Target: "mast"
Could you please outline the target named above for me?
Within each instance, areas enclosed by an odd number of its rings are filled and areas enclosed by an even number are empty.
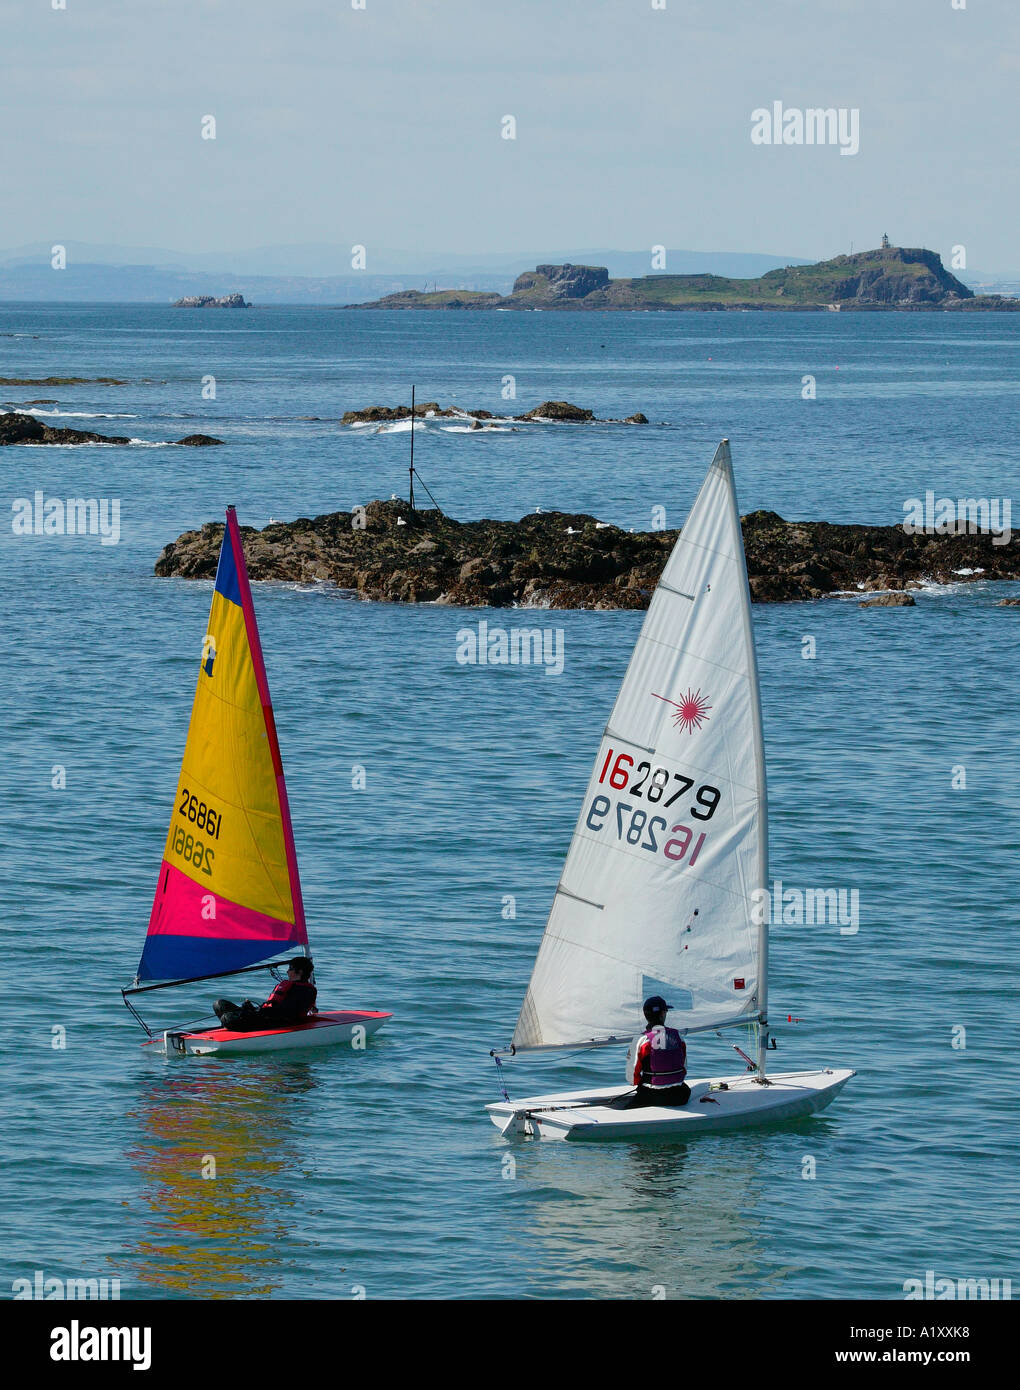
[[[410,491],[409,496],[410,508],[414,511],[414,425],[415,403],[415,385],[412,385],[410,428],[410,466],[409,471]]]
[[[762,867],[762,880],[758,888],[768,890],[768,828],[766,775],[758,664],[752,624],[750,594],[746,568],[746,556],[743,546],[739,507],[737,500],[728,439],[723,439],[722,444],[740,539],[739,560],[746,596],[743,611],[745,639],[751,655],[749,672],[753,729],[757,752],[757,777],[760,811],[758,824],[759,844],[759,861]],[[764,914],[758,929],[758,967],[759,971],[758,1004],[759,1011],[757,1068],[759,1076],[764,1079],[768,1041],[767,1013],[768,1007],[768,915]]]

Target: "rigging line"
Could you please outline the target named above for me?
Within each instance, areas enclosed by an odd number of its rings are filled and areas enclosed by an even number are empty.
[[[210,1031],[224,1026],[220,1020],[214,1015],[205,1014],[194,1020],[180,1025],[168,1031],[179,1033],[201,1031]],[[198,1025],[206,1025],[202,1028]]]
[[[152,1031],[140,1014],[128,1000],[125,993],[122,990],[122,997],[126,1006],[150,1039],[153,1037]]]
[[[492,1056],[496,1066],[498,1075],[498,1082],[504,1100],[509,1104],[513,1104],[509,1096],[504,1073],[501,1061],[494,1051],[489,1054]]]
[[[626,1097],[635,1095],[638,1087],[632,1086],[616,1095],[604,1099],[580,1100],[523,1108],[517,1111],[517,1114],[525,1116],[561,1110],[575,1110],[583,1108],[610,1108]]]
[[[442,514],[442,509],[430,491],[419,470],[415,468],[414,472],[429,498],[432,500],[437,510]]]
[[[120,990],[123,996],[173,987],[257,971],[285,965],[285,961],[270,961],[196,977],[177,980],[171,980],[149,985],[141,985],[135,984],[128,988]]]

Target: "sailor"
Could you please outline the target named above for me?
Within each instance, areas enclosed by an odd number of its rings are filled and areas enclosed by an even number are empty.
[[[218,999],[214,1005],[214,1011],[225,1029],[244,1032],[265,1029],[291,1027],[304,1022],[307,1016],[317,1012],[316,1004],[317,992],[311,981],[313,962],[309,957],[299,956],[289,962],[286,980],[278,983],[267,1000],[260,1006],[247,999],[239,1006],[226,999]]]
[[[652,1105],[683,1106],[690,1098],[690,1088],[685,1084],[686,1068],[686,1046],[679,1032],[665,1025],[666,1016],[671,1006],[660,996],[653,996],[644,1001],[643,1010],[647,1025],[643,1033],[633,1040],[628,1056],[628,1079],[636,1088],[634,1094],[627,1097],[621,1109]]]

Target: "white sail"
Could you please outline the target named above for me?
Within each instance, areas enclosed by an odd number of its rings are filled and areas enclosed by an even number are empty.
[[[728,446],[723,440],[654,593],[598,753],[512,1042],[516,1049],[567,1046],[629,1037],[642,1028],[643,998],[660,993],[673,1007],[670,1026],[697,1030],[766,1016],[766,930],[756,922],[754,894],[767,878],[767,823],[764,761],[757,673],[743,545]]]

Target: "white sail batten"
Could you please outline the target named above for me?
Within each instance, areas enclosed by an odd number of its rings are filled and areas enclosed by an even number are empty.
[[[697,1031],[765,1018],[767,929],[755,921],[753,893],[767,884],[767,825],[765,771],[757,672],[744,553],[728,443],[722,442],[655,590],[598,753],[512,1041],[516,1051],[575,1045],[609,1037],[628,1038],[641,1029],[643,998],[660,993],[672,1006],[670,1026]]]

